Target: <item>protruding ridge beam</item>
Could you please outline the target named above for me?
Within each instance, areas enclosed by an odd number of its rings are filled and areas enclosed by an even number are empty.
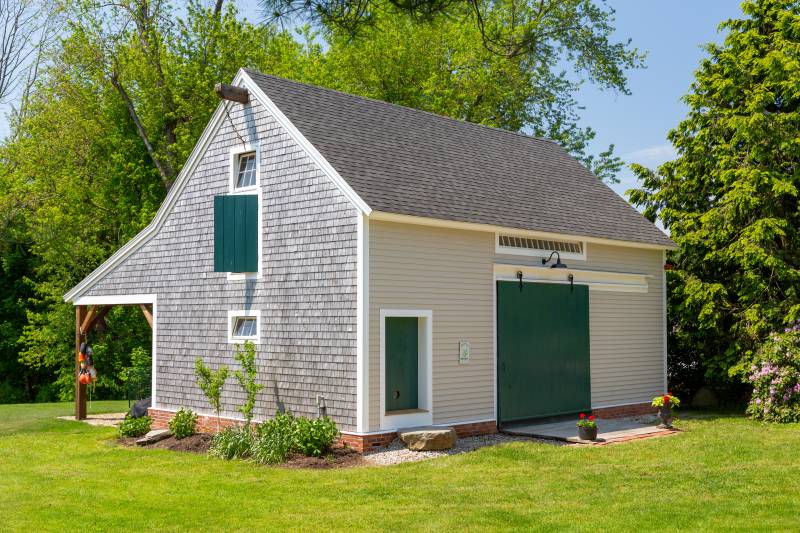
[[[220,99],[233,101],[245,104],[249,102],[249,91],[245,88],[227,84],[217,83],[214,88],[215,92]]]

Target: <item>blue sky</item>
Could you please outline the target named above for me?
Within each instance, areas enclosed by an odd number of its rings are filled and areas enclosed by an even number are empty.
[[[616,10],[617,38],[631,38],[637,48],[649,51],[646,69],[631,72],[629,78],[630,96],[600,91],[589,86],[583,88],[577,99],[587,108],[583,113],[583,122],[597,131],[594,149],[599,150],[613,143],[616,147],[615,152],[627,162],[637,162],[651,168],[674,157],[674,153],[666,138],[667,133],[685,116],[687,108],[679,99],[687,93],[700,60],[705,54],[701,45],[712,41],[721,42],[723,35],[717,32],[717,27],[724,19],[741,17],[740,0],[671,0],[667,1],[609,0],[609,5]],[[627,168],[619,176],[622,182],[611,187],[620,194],[635,186],[635,178]]]

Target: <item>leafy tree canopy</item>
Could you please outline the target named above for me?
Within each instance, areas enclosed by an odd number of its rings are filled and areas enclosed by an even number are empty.
[[[644,208],[649,219],[660,218],[681,250],[671,255],[676,268],[669,273],[670,297],[669,307],[672,369],[690,380],[725,384],[738,364],[747,362],[766,336],[797,320],[800,309],[798,293],[800,254],[800,220],[798,210],[798,187],[800,183],[800,84],[800,6],[794,0],[755,0],[742,3],[745,18],[727,21],[719,27],[728,33],[722,45],[707,45],[708,57],[702,61],[685,102],[690,107],[687,117],[668,135],[679,156],[654,171],[634,165],[644,187],[631,193],[631,200]]]
[[[49,383],[47,399],[72,397],[74,310],[61,296],[150,222],[218,103],[212,84],[232,79],[241,66],[506,129],[527,131],[556,139],[603,178],[611,181],[621,162],[610,151],[593,155],[586,146],[595,133],[578,126],[580,107],[574,96],[580,84],[563,73],[564,68],[602,87],[627,93],[624,70],[639,66],[643,57],[626,43],[611,42],[612,12],[585,1],[554,2],[536,23],[535,4],[491,3],[480,12],[483,28],[506,27],[523,14],[537,28],[537,45],[524,47],[512,54],[498,54],[484,46],[485,31],[475,26],[469,6],[453,3],[445,16],[420,20],[387,4],[371,11],[371,23],[355,36],[333,25],[286,30],[241,19],[233,3],[191,1],[179,10],[162,0],[126,0],[110,3],[93,0],[63,2],[64,35],[48,53],[39,78],[15,120],[12,134],[0,147],[0,253],[0,285],[9,296],[0,301],[0,369],[21,370],[16,361],[23,361],[30,383],[26,393],[30,398]],[[115,309],[107,316],[108,332],[93,337],[100,378],[97,395],[119,396],[125,368],[135,347],[149,348],[150,331],[137,309]]]

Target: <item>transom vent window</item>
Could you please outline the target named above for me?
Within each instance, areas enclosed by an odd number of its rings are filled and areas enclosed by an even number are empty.
[[[239,155],[238,158],[238,170],[236,182],[236,189],[243,188],[252,187],[256,185],[256,156],[255,152],[250,152]]]
[[[545,254],[554,251],[567,254],[583,255],[584,251],[583,243],[579,241],[558,241],[501,234],[498,237],[498,246],[502,249],[506,249],[511,253],[518,253],[522,251],[539,254]]]

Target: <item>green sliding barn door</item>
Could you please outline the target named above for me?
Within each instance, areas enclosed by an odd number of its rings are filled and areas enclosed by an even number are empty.
[[[392,411],[418,408],[418,370],[419,350],[418,317],[387,317],[385,324],[385,377],[386,411]]]
[[[573,413],[590,409],[589,314],[588,287],[580,285],[530,283],[506,282],[497,282],[497,328],[499,416],[501,423],[532,418]]]

